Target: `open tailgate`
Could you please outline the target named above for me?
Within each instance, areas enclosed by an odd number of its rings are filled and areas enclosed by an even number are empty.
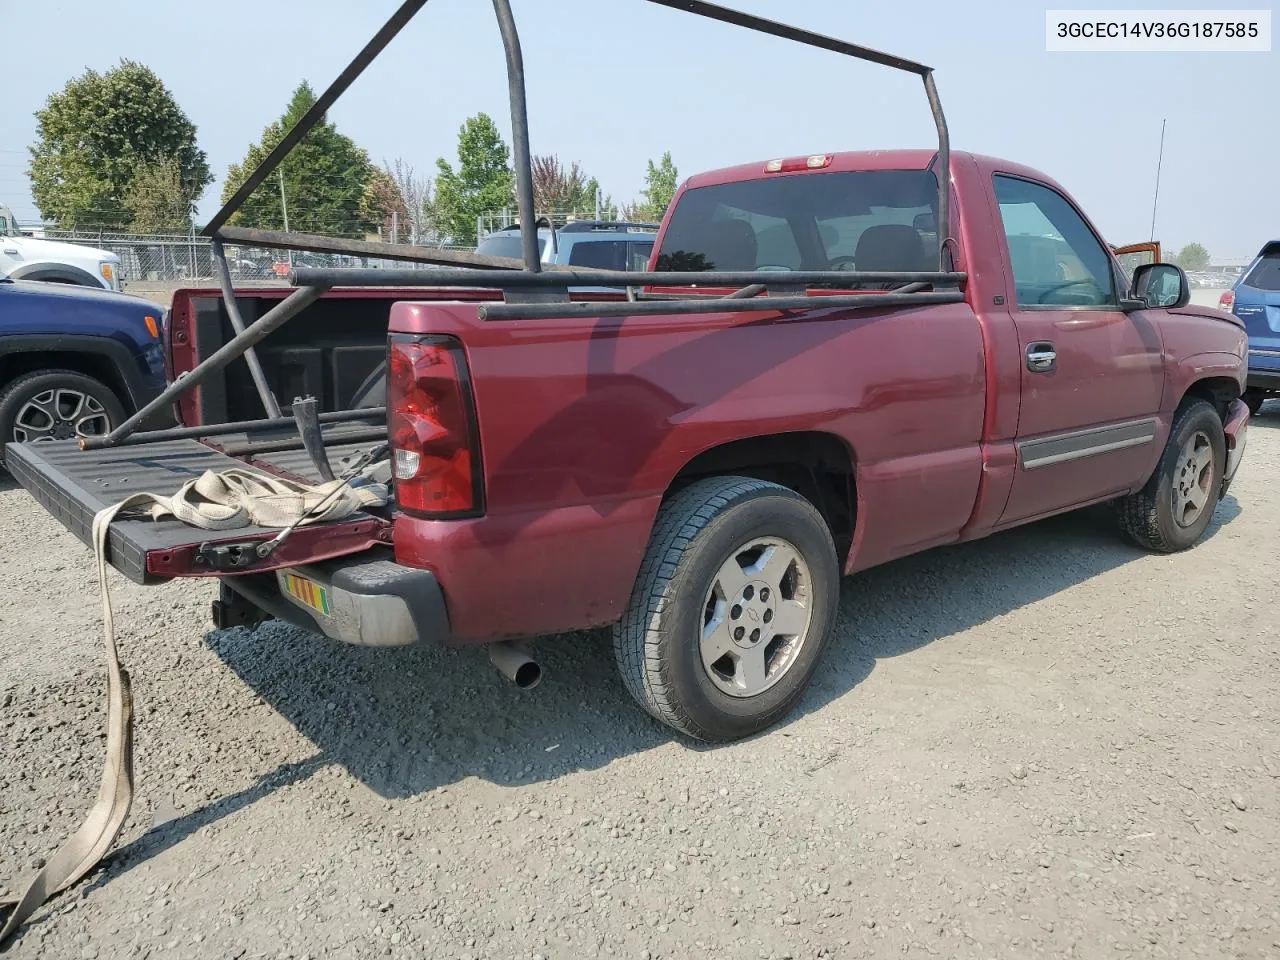
[[[175,494],[182,484],[207,471],[250,467],[316,482],[305,456],[278,455],[269,463],[247,463],[219,452],[198,441],[185,439],[83,452],[74,440],[8,445],[5,449],[5,464],[16,480],[44,507],[87,545],[91,545],[92,518],[98,511],[137,493],[148,492],[163,496]],[[253,525],[225,531],[202,530],[173,519],[120,519],[110,525],[107,561],[128,578],[140,584],[158,583],[176,576],[208,576],[259,572],[356,553],[390,540],[390,521],[363,511],[341,521],[297,528],[267,559],[229,570],[214,567],[208,547],[244,544],[272,538],[280,531]]]

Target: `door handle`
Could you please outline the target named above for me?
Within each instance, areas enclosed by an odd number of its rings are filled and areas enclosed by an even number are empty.
[[[1027,361],[1027,368],[1030,372],[1041,373],[1048,373],[1056,370],[1056,351],[1052,342],[1034,342],[1029,345],[1026,352]]]

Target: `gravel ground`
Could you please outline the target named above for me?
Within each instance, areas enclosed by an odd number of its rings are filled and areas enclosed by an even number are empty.
[[[1119,541],[1104,511],[1087,512],[888,565],[845,583],[837,637],[799,714],[767,734],[729,747],[703,748],[670,735],[628,701],[598,633],[542,641],[547,680],[525,695],[500,680],[479,651],[358,651],[279,625],[215,633],[207,624],[208,585],[142,588],[116,581],[123,652],[137,695],[138,798],[118,848],[105,867],[38,914],[8,954],[17,958],[495,957],[757,958],[878,957],[1259,957],[1280,955],[1277,629],[1271,614],[1280,505],[1268,495],[1280,458],[1280,409],[1256,420],[1242,473],[1203,544],[1178,557],[1147,556]],[[0,611],[0,888],[11,891],[58,845],[93,800],[103,744],[103,686],[97,604],[90,553],[9,483],[0,488],[8,534],[0,545],[0,576],[10,599]]]

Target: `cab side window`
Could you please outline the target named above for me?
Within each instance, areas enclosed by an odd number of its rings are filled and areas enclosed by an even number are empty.
[[[997,175],[994,184],[1010,254],[1018,305],[1023,308],[1116,307],[1118,302],[1111,260],[1102,244],[1066,199],[1046,186],[1014,177]]]

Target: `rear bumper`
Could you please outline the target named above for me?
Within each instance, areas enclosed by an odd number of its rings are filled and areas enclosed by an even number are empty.
[[[1237,399],[1230,406],[1224,428],[1227,450],[1227,461],[1220,493],[1220,498],[1225,496],[1242,459],[1246,444],[1249,415],[1249,409],[1243,400]]]
[[[396,564],[388,551],[380,551],[261,574],[224,578],[221,583],[271,616],[295,624],[348,644],[384,647],[418,643],[443,644],[449,640],[450,626],[443,594],[433,572]],[[221,623],[215,607],[215,623],[222,627],[231,623]]]

